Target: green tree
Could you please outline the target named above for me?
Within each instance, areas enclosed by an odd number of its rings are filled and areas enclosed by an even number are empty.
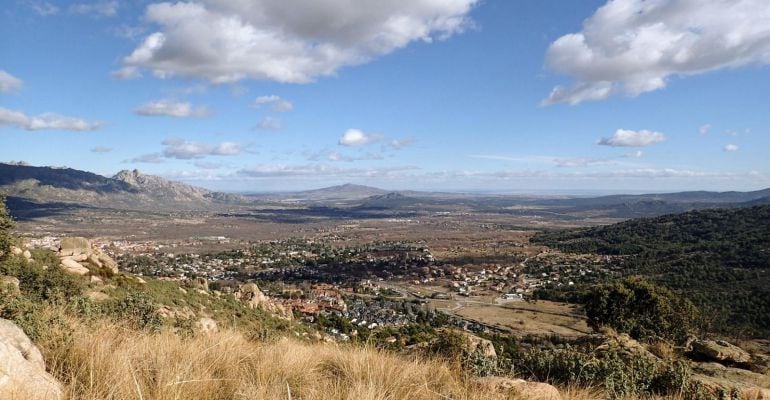
[[[6,259],[10,253],[10,249],[12,242],[12,237],[10,234],[10,230],[15,226],[5,204],[5,197],[0,195],[0,262]]]
[[[664,287],[657,286],[641,278],[630,278],[616,283],[598,286],[588,294],[585,307],[589,325],[596,330],[603,326],[608,326],[622,333],[627,333],[635,339],[642,340],[661,338],[676,341],[682,341],[697,327],[700,318],[698,310],[690,301],[679,296]]]

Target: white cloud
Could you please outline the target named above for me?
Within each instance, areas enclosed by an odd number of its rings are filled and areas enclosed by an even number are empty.
[[[101,146],[96,146],[92,148],[91,147],[90,151],[95,153],[102,154],[111,152],[113,149],[109,147]]]
[[[191,117],[204,117],[210,114],[205,107],[193,107],[191,103],[187,102],[181,102],[169,100],[158,100],[146,103],[138,107],[135,111],[136,114],[144,116],[168,116],[180,118]]]
[[[361,64],[404,47],[415,41],[430,42],[435,39],[444,39],[461,32],[469,25],[469,12],[479,0],[297,0],[289,2],[282,0],[199,0],[185,2],[152,4],[147,7],[146,19],[159,27],[158,31],[151,34],[129,55],[124,58],[124,64],[152,69],[159,77],[178,75],[200,77],[216,83],[235,82],[246,78],[293,83],[307,83],[320,76],[332,75],[341,67]]]
[[[389,142],[387,145],[393,149],[399,150],[412,145],[414,143],[414,139],[412,138],[405,138],[401,139],[394,139]]]
[[[379,141],[383,139],[383,135],[376,133],[366,133],[358,129],[348,129],[340,138],[338,142],[339,145],[351,147],[357,146],[361,146],[373,143]]]
[[[644,156],[644,152],[640,150],[638,150],[633,152],[625,154],[621,157],[626,158],[640,158]]]
[[[33,10],[42,16],[48,16],[57,14],[60,11],[58,7],[48,2],[37,2],[29,4]]]
[[[232,156],[241,154],[244,150],[244,148],[241,144],[234,142],[222,142],[213,148],[210,154],[212,155],[227,156]]]
[[[708,134],[712,127],[710,124],[705,124],[699,127],[699,132],[701,135],[705,135]]]
[[[726,129],[723,133],[728,136],[737,136],[738,134],[737,130],[729,129],[727,131]]]
[[[56,130],[79,131],[90,131],[98,129],[102,127],[104,123],[98,122],[92,122],[79,118],[63,116],[53,113],[46,113],[35,116],[29,116],[19,111],[15,111],[0,107],[0,127],[7,125],[31,131],[38,130]]]
[[[127,66],[111,72],[111,76],[116,79],[128,80],[133,79],[141,78],[142,75],[138,68],[131,66]]]
[[[125,160],[122,162],[127,163],[162,163],[166,161],[160,153],[151,153],[149,154],[142,155],[129,160]]]
[[[606,137],[599,140],[598,144],[615,147],[644,147],[665,141],[667,139],[663,133],[646,130],[635,131],[631,130],[619,129],[614,134],[614,135],[608,138]]]
[[[559,167],[586,167],[598,165],[605,165],[612,162],[608,159],[585,158],[581,157],[575,158],[554,158],[554,163]]]
[[[321,176],[325,176],[337,178],[349,178],[353,177],[364,178],[380,178],[392,176],[399,176],[404,172],[420,169],[412,166],[398,167],[372,168],[343,168],[320,164],[294,165],[273,165],[265,164],[239,170],[235,173],[240,177],[253,178],[299,177],[306,178],[312,178]]]
[[[633,96],[664,88],[670,77],[691,75],[717,70],[752,65],[764,65],[770,63],[770,30],[766,29],[770,16],[770,8],[765,0],[610,0],[585,21],[580,32],[564,35],[552,43],[546,53],[546,66],[553,71],[571,76],[576,80],[572,87],[557,86],[543,104],[564,103],[575,104],[589,100],[603,100],[614,94]]]
[[[739,150],[739,146],[738,146],[734,144],[728,144],[724,146],[723,151],[728,152],[734,152]]]
[[[257,129],[266,130],[280,130],[283,126],[281,120],[277,118],[266,116],[257,124]]]
[[[214,170],[219,169],[223,167],[223,164],[219,163],[215,163],[202,161],[197,161],[193,164],[197,167],[201,169],[210,170]]]
[[[287,112],[293,110],[293,104],[289,101],[282,98],[276,95],[267,95],[263,96],[260,96],[256,98],[254,103],[255,107],[259,107],[269,104],[273,106],[269,109],[274,112]]]
[[[241,144],[234,142],[223,142],[216,145],[210,145],[205,143],[194,141],[189,141],[177,138],[168,138],[161,143],[166,147],[163,150],[162,155],[167,158],[172,158],[186,160],[203,158],[207,156],[233,156],[241,154],[246,149]]]
[[[0,93],[10,92],[21,88],[23,84],[22,80],[12,75],[4,70],[0,69]]]
[[[119,3],[115,0],[109,1],[100,1],[89,3],[77,3],[70,6],[69,11],[75,14],[90,15],[108,17],[112,17],[116,15],[119,8]]]

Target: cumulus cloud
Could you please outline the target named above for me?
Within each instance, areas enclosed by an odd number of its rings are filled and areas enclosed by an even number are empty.
[[[723,151],[728,152],[734,152],[739,150],[739,146],[738,146],[734,144],[728,144],[724,146]]]
[[[277,118],[267,116],[262,118],[258,124],[256,128],[262,130],[280,130],[283,126],[281,120]]]
[[[23,84],[22,80],[12,75],[4,70],[0,69],[0,93],[10,92],[21,88]]]
[[[700,125],[699,130],[698,130],[701,135],[705,135],[708,134],[712,127],[710,124],[705,124],[701,126]]]
[[[108,17],[112,17],[118,14],[119,4],[117,0],[113,0],[109,1],[100,1],[89,3],[79,3],[73,4],[69,7],[69,11],[74,14],[89,15]]]
[[[44,113],[37,116],[29,116],[19,111],[15,111],[0,107],[0,127],[5,126],[12,126],[31,131],[42,130],[90,131],[96,130],[102,127],[104,123],[88,121],[80,118],[63,116],[55,113]]]
[[[131,66],[127,66],[111,72],[111,76],[116,79],[127,80],[133,79],[137,79],[142,77],[142,75],[138,68]]]
[[[289,2],[282,0],[199,0],[173,3],[167,2],[148,5],[145,18],[160,28],[145,38],[141,44],[123,60],[126,65],[149,68],[160,78],[176,75],[199,77],[218,83],[235,82],[246,78],[292,83],[307,83],[320,76],[332,75],[341,67],[361,64],[404,47],[415,41],[430,42],[435,39],[444,39],[461,32],[470,24],[468,13],[479,0],[358,0],[298,0]]]
[[[180,118],[193,117],[204,117],[210,114],[206,107],[200,106],[195,108],[190,102],[181,102],[170,100],[156,100],[144,104],[135,109],[136,114],[144,116],[168,116]]]
[[[190,141],[177,138],[168,138],[163,141],[164,148],[162,154],[165,158],[172,158],[186,160],[203,158],[207,156],[233,156],[241,154],[245,149],[243,145],[235,142],[223,142],[216,145],[212,145],[205,143],[194,141]]]
[[[113,149],[109,147],[101,146],[96,146],[92,148],[91,147],[90,151],[95,153],[102,154],[111,152]]]
[[[293,104],[289,101],[282,98],[276,95],[267,95],[263,96],[260,96],[256,98],[254,103],[255,107],[260,107],[266,105],[271,105],[270,110],[274,112],[287,112],[293,110]]]
[[[764,65],[770,63],[770,30],[765,29],[770,19],[770,8],[765,0],[615,0],[609,1],[585,21],[581,31],[564,35],[552,43],[546,53],[546,66],[553,71],[574,77],[575,83],[570,87],[556,86],[543,104],[565,103],[576,104],[584,101],[605,99],[614,94],[633,96],[664,88],[670,77],[691,75],[717,70],[752,65]]]
[[[338,141],[339,145],[350,147],[361,146],[377,142],[383,139],[383,135],[376,133],[366,133],[358,129],[348,129],[340,138]]]
[[[600,139],[597,144],[615,147],[644,147],[665,141],[666,137],[663,133],[646,130],[634,131],[632,130],[618,129],[613,136]]]

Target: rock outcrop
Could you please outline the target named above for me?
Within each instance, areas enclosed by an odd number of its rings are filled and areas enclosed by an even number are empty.
[[[501,377],[493,377],[486,377],[478,378],[477,381],[480,385],[491,389],[495,391],[508,393],[514,396],[518,399],[533,400],[561,400],[562,398],[558,390],[553,386],[546,383],[526,381],[521,379],[517,379]]]
[[[739,347],[722,340],[695,340],[692,344],[692,349],[689,354],[694,359],[704,361],[712,361],[727,365],[736,365],[745,364],[751,361],[751,355],[746,351]]]
[[[471,353],[478,352],[482,355],[489,358],[496,358],[497,356],[496,351],[493,344],[490,340],[485,339],[464,331],[462,333],[468,340],[468,347],[467,351]]]
[[[82,275],[111,276],[119,273],[117,263],[90,243],[87,239],[80,237],[67,237],[61,239],[58,254],[60,258],[61,266],[66,272],[77,275]]]
[[[259,308],[269,312],[281,318],[292,320],[293,316],[292,311],[284,307],[271,301],[266,297],[255,283],[247,283],[242,285],[241,285],[239,289],[233,293],[234,297],[246,303],[247,306],[252,309]]]
[[[0,399],[25,399],[36,400],[59,399],[63,398],[61,384],[54,378],[46,372],[43,358],[40,352],[21,329],[12,322],[4,319],[0,319]]]

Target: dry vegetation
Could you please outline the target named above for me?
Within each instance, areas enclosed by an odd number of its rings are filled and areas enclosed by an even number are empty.
[[[72,345],[47,347],[42,343],[50,371],[64,382],[67,396],[72,399],[370,399],[514,399],[515,395],[494,392],[474,384],[471,378],[458,374],[452,366],[442,361],[402,356],[366,347],[311,343],[288,339],[266,342],[249,341],[240,332],[228,330],[213,334],[184,337],[168,331],[155,334],[148,334],[106,323],[100,323],[93,327],[80,326],[75,329]],[[573,389],[565,392],[565,399],[582,399],[599,398],[594,392]]]

